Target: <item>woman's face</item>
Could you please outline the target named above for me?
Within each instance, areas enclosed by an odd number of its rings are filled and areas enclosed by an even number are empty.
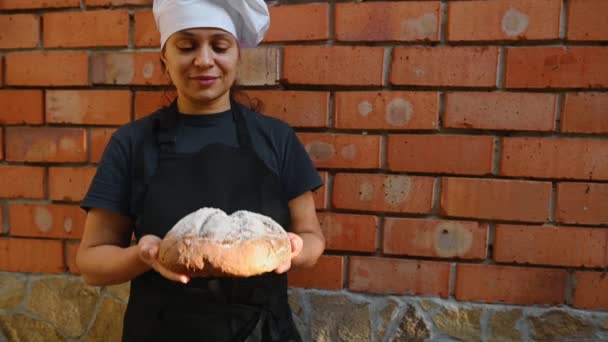
[[[195,28],[177,32],[168,39],[161,55],[171,79],[181,100],[189,103],[188,108],[220,108],[217,110],[225,110],[229,108],[230,102],[229,90],[235,80],[239,54],[239,49],[236,39],[230,34],[220,29],[208,28]]]

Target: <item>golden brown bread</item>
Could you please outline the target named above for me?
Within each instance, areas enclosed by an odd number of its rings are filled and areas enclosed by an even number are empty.
[[[248,211],[238,211],[228,215],[219,209],[211,208],[202,208],[186,216],[174,225],[161,242],[159,254],[159,261],[166,267],[176,272],[198,276],[227,276],[248,277],[275,270],[278,266],[289,260],[291,253],[291,244],[286,232],[281,226],[269,217]]]

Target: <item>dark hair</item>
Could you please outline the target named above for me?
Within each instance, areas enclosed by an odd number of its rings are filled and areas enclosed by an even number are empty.
[[[253,111],[260,112],[263,110],[263,102],[258,98],[252,98],[245,92],[243,87],[235,80],[230,89],[229,88],[230,98],[231,102],[236,102],[248,108]],[[164,90],[163,95],[166,101],[165,105],[168,105],[174,101],[177,97],[177,93],[175,85],[171,84],[169,88]],[[166,70],[166,66],[161,57],[160,62],[163,70]],[[162,54],[164,51],[164,46],[160,53]]]

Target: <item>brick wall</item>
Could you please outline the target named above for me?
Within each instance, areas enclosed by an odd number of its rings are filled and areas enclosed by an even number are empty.
[[[246,52],[239,74],[240,82],[265,103],[265,112],[293,125],[327,183],[316,195],[319,216],[327,241],[327,251],[314,269],[291,273],[292,286],[380,294],[411,294],[467,301],[529,305],[565,305],[583,309],[608,309],[608,280],[603,272],[608,263],[608,28],[605,24],[608,0],[525,0],[443,1],[335,2],[276,1],[271,8],[272,26],[262,47]],[[110,135],[117,126],[145,115],[165,102],[163,87],[167,85],[158,60],[158,37],[151,12],[151,0],[1,0],[0,5],[0,169],[0,271],[53,274],[78,273],[73,261],[85,217],[78,207]]]

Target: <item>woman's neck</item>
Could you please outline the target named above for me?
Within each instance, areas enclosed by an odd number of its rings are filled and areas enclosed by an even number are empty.
[[[231,108],[230,101],[230,97],[228,92],[220,97],[211,101],[206,102],[198,101],[194,101],[184,96],[178,96],[177,103],[178,111],[183,114],[199,115],[219,113],[229,110]]]

